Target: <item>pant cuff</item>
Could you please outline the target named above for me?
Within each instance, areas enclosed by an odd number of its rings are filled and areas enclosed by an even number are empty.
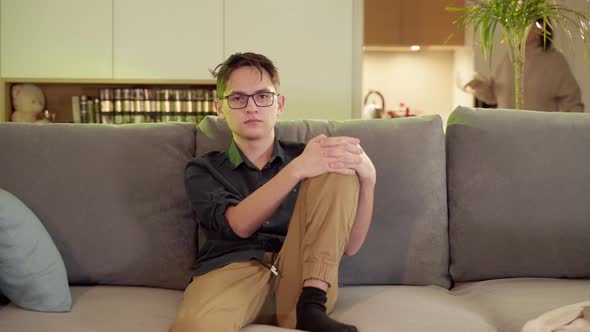
[[[310,279],[316,279],[321,280],[327,282],[331,286],[337,280],[338,266],[322,263],[303,263],[303,281]]]

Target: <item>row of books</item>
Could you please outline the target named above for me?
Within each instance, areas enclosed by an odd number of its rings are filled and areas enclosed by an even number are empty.
[[[216,114],[213,108],[213,100],[215,96],[215,91],[211,89],[207,90],[201,89],[134,89],[132,94],[125,91],[116,92],[116,90],[132,90],[130,89],[115,89],[114,94],[109,89],[101,89],[100,98],[84,95],[72,96],[72,114],[74,123],[88,123],[119,124],[174,121],[188,122],[198,124],[205,116]],[[170,91],[178,96],[188,96],[192,98],[168,98]],[[133,98],[126,98],[133,95]],[[111,98],[113,94],[116,98]]]

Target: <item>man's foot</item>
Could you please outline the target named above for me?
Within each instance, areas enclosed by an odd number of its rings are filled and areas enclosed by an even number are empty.
[[[314,287],[303,287],[302,291],[297,304],[297,323],[296,328],[300,330],[315,332],[358,332],[358,329],[354,326],[341,323],[329,317],[326,312],[325,302],[327,301],[326,292],[321,289]]]

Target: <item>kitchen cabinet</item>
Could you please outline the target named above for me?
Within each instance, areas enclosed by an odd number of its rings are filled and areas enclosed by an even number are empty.
[[[208,69],[223,61],[223,2],[218,0],[179,0],[157,1],[133,0],[114,0],[114,42],[113,59],[114,79],[211,79]]]
[[[2,0],[0,4],[1,8],[0,31],[1,35],[0,56],[2,77],[25,77],[80,78],[101,79],[112,78],[112,0],[61,0],[57,1],[37,0]]]
[[[138,79],[200,80],[210,79],[208,68],[222,60],[223,50],[222,20],[223,12],[222,2],[215,0],[177,0],[150,2],[138,0],[2,0],[1,77],[69,79]]]
[[[364,45],[369,46],[374,46],[395,45],[400,43],[401,25],[399,18],[401,14],[401,0],[364,0]]]
[[[275,63],[279,70],[281,81],[280,93],[286,97],[285,111],[280,115],[281,119],[296,119],[307,118],[336,120],[349,119],[353,116],[353,107],[360,109],[361,79],[353,79],[356,71],[361,72],[362,40],[361,8],[356,8],[357,0],[310,0],[288,1],[262,0],[255,1],[225,0],[224,37],[225,42],[224,53],[225,58],[235,52],[252,51],[266,55]],[[359,30],[356,37],[354,30]]]
[[[441,45],[464,46],[464,30],[458,30],[453,21],[459,17],[461,13],[452,13],[445,10],[446,7],[465,7],[465,0],[364,0],[364,46],[396,46],[419,45]],[[454,33],[453,38],[446,42],[449,36]]]

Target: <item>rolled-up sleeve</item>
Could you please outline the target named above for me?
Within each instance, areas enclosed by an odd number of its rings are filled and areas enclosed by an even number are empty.
[[[225,216],[225,213],[228,207],[237,205],[241,200],[239,193],[230,191],[227,186],[220,177],[215,176],[216,171],[211,166],[197,159],[190,162],[187,166],[185,172],[185,186],[196,218],[200,226],[204,228],[208,237],[212,236],[218,239],[233,240],[241,238],[233,232]]]

